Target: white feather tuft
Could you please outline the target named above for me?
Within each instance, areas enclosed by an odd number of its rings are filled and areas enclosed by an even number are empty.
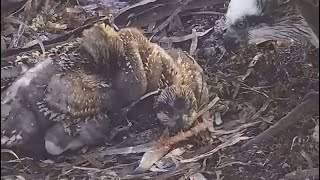
[[[246,15],[258,15],[261,13],[261,9],[258,8],[257,0],[231,0],[229,4],[228,9],[226,15],[226,25],[229,26],[233,24],[238,20],[243,18]]]
[[[53,142],[49,140],[45,140],[45,147],[47,152],[52,155],[59,155],[65,151],[67,149],[64,149],[60,147]]]

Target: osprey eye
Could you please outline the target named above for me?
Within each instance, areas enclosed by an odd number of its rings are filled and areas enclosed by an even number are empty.
[[[237,22],[236,26],[240,29],[246,28],[246,23],[244,21],[240,21],[238,22]]]

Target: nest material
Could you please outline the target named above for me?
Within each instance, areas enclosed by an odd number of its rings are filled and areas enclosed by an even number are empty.
[[[222,120],[222,125],[216,128],[216,134],[207,141],[198,137],[189,140],[184,148],[176,149],[156,164],[157,168],[168,170],[165,174],[160,172],[156,168],[147,173],[135,175],[127,175],[138,165],[137,160],[142,156],[134,153],[145,152],[138,147],[112,151],[104,148],[92,149],[90,153],[84,153],[72,154],[43,161],[33,160],[23,157],[15,159],[11,151],[2,150],[3,155],[9,155],[6,157],[2,156],[2,178],[9,178],[44,179],[48,177],[70,178],[74,177],[78,178],[107,179],[134,179],[149,178],[168,179],[188,176],[199,177],[202,173],[209,179],[218,179],[222,177],[226,179],[257,179],[262,177],[274,179],[278,179],[289,172],[312,167],[319,167],[319,156],[318,143],[314,143],[308,136],[313,133],[312,128],[315,123],[311,120],[318,121],[318,116],[310,115],[312,120],[307,117],[275,139],[275,144],[267,144],[258,148],[254,147],[248,151],[244,151],[237,146],[241,136],[255,136],[267,128],[285,115],[299,103],[299,99],[312,89],[319,90],[319,54],[318,50],[298,44],[280,46],[276,44],[272,49],[253,46],[246,47],[240,54],[225,54],[221,57],[215,50],[208,56],[204,58],[200,55],[200,63],[208,76],[207,80],[210,90],[210,98],[218,95],[221,99],[217,107],[212,110],[213,118]],[[136,122],[129,134],[124,136],[126,140],[120,139],[122,148],[143,144],[159,137],[155,129],[144,130],[150,125],[149,116],[140,116],[132,119]],[[209,18],[192,19],[191,24],[200,23],[207,24]],[[178,156],[183,164],[177,167],[172,159],[172,155]],[[123,153],[123,155],[113,155],[114,151]],[[310,170],[315,172],[319,168],[314,168]],[[201,160],[209,157],[207,161]]]

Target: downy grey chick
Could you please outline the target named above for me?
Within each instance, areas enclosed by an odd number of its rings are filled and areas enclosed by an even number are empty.
[[[92,63],[91,56],[83,52],[81,48],[82,44],[80,39],[59,46],[49,50],[45,57],[35,57],[29,56],[29,61],[38,61],[35,66],[20,75],[1,95],[1,107],[2,111],[1,116],[1,130],[2,134],[1,139],[1,145],[7,147],[17,147],[21,149],[40,148],[40,147],[28,147],[32,142],[45,139],[45,144],[48,152],[55,155],[60,154],[69,149],[76,149],[84,145],[92,145],[102,141],[108,133],[110,129],[109,120],[105,114],[114,106],[110,106],[113,91],[108,84],[108,78],[103,69],[96,64]],[[61,126],[64,130],[64,133],[61,132]]]

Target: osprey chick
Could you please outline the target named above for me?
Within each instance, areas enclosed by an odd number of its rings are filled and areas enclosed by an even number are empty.
[[[135,101],[145,94],[160,89],[164,89],[160,96],[155,101],[154,109],[158,119],[163,125],[170,127],[170,130],[179,130],[189,128],[193,124],[189,121],[197,109],[196,101],[201,104],[206,103],[209,99],[207,88],[202,76],[202,69],[197,66],[196,62],[182,51],[178,49],[165,50],[155,43],[150,42],[141,31],[135,28],[123,28],[117,32],[111,27],[104,24],[100,24],[84,31],[84,45],[95,61],[106,66],[113,73],[110,73],[112,85],[116,92],[117,101],[126,106]]]
[[[293,39],[294,40],[305,43],[310,43],[319,48],[319,42],[318,38],[319,30],[319,7],[318,3],[312,4],[306,0],[285,0],[287,1],[279,0],[231,0],[226,15],[226,26],[227,30],[224,36],[224,42],[227,48],[231,48],[240,43],[256,39],[279,40]]]

